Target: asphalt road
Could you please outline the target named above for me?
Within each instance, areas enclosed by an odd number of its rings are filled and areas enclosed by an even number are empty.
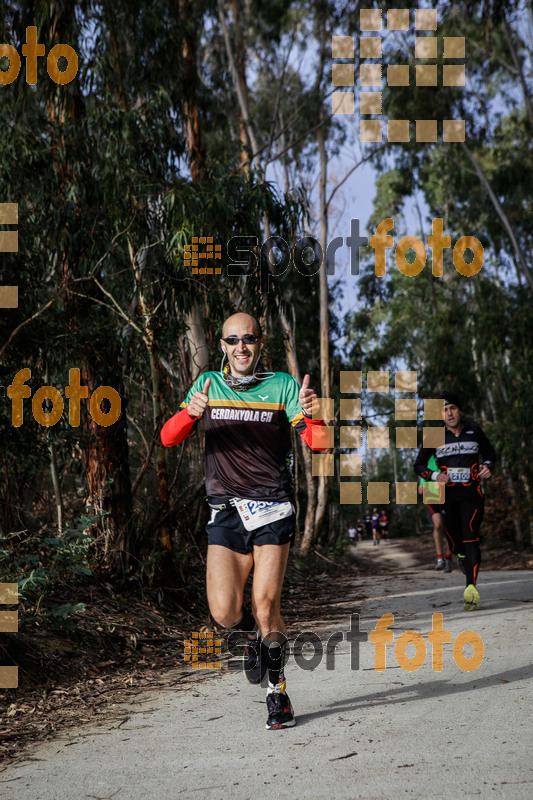
[[[297,660],[314,657],[321,662],[312,670],[300,668],[292,655],[286,669],[287,687],[297,715],[297,727],[282,731],[266,731],[265,689],[249,686],[241,674],[202,673],[185,691],[165,690],[138,696],[134,704],[124,704],[122,721],[81,727],[27,751],[25,760],[8,766],[0,775],[1,800],[84,800],[90,798],[129,800],[188,798],[269,800],[273,798],[355,798],[395,800],[399,798],[486,798],[530,800],[533,795],[533,727],[531,710],[533,665],[533,572],[482,572],[478,586],[482,600],[477,612],[465,613],[460,602],[465,578],[457,571],[447,575],[415,568],[396,543],[373,548],[363,543],[369,557],[398,563],[398,573],[357,580],[354,596],[363,590],[368,599],[359,605],[361,631],[371,632],[383,615],[392,613],[394,642],[381,647],[369,641],[345,641],[356,605],[348,595],[339,596],[339,608],[346,611],[345,622],[323,631],[318,620],[301,628],[319,633],[323,646],[337,630],[343,634],[327,669],[319,648],[304,647]],[[443,615],[443,628],[451,633],[451,642],[442,645],[442,671],[433,669],[433,649],[428,639],[434,613]],[[405,631],[416,631],[416,654],[422,664],[415,672],[406,669],[415,654],[415,644],[396,644]],[[386,652],[386,670],[375,670],[380,649]],[[453,643],[464,630],[472,644]]]

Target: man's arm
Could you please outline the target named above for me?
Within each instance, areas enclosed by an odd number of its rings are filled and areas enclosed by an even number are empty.
[[[435,456],[435,448],[427,448],[421,447],[414,464],[414,469],[417,475],[418,475],[426,481],[436,481],[439,473],[434,472],[428,467],[428,463],[432,455]]]
[[[321,451],[327,450],[332,446],[330,430],[324,421],[320,419],[316,420],[309,418],[304,415],[303,420],[306,426],[299,431],[299,425],[295,426],[297,431],[303,440],[312,450]]]
[[[161,431],[161,441],[164,446],[168,447],[180,444],[191,434],[199,420],[199,417],[190,417],[187,407],[178,412],[166,422]]]
[[[483,463],[480,462],[479,477],[484,478],[491,478],[492,472],[496,458],[496,453],[490,442],[481,428],[478,426],[478,441],[483,459]]]
[[[168,447],[180,444],[191,434],[195,426],[203,414],[208,404],[208,394],[211,380],[209,377],[205,382],[203,390],[194,392],[186,406],[165,423],[161,431],[161,440],[163,444]]]
[[[483,464],[486,465],[489,469],[493,469],[496,459],[496,453],[492,445],[482,429],[478,426],[479,437],[478,437],[481,453],[483,457]]]
[[[298,403],[301,409],[302,419],[296,422],[296,430],[307,445],[313,450],[320,451],[324,451],[332,447],[331,434],[330,429],[322,419],[315,419],[312,415],[317,412],[318,404],[318,398],[316,392],[310,388],[310,377],[307,373],[303,378],[302,386],[298,394]]]

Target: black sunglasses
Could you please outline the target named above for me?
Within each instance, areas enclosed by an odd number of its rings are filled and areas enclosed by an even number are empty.
[[[232,336],[227,337],[222,339],[226,343],[231,346],[237,345],[240,340],[244,344],[249,345],[254,344],[261,338],[259,335],[251,334],[247,334],[242,337]]]

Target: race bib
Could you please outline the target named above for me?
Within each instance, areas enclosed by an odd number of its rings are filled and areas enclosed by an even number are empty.
[[[294,511],[292,504],[288,501],[283,503],[251,500],[236,498],[232,498],[231,503],[236,507],[240,517],[246,530],[251,531],[275,521],[290,516]]]
[[[471,477],[471,472],[469,467],[465,468],[454,468],[448,469],[448,474],[450,477],[452,482],[457,483],[466,483],[470,481]]]

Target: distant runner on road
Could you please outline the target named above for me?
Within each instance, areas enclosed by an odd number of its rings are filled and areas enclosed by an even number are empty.
[[[479,478],[490,478],[496,457],[495,451],[483,431],[478,425],[462,419],[460,399],[455,393],[445,393],[444,398],[445,443],[441,448],[421,448],[414,465],[415,472],[425,480],[445,483],[445,502],[442,508],[443,524],[453,552],[457,555],[466,576],[466,588],[464,592],[464,610],[475,610],[479,601],[479,594],[476,585],[481,558],[479,542],[480,530],[484,509],[484,498]],[[433,471],[427,466],[432,454],[436,458],[438,469]]]
[[[372,529],[373,541],[373,545],[379,545],[380,537],[380,516],[378,512],[377,508],[374,507],[373,512],[371,518]]]
[[[206,490],[212,511],[207,527],[208,541],[206,586],[210,611],[217,623],[228,629],[248,632],[243,667],[250,683],[260,684],[268,670],[267,706],[268,712],[267,729],[293,727],[296,723],[284,676],[286,629],[280,613],[281,593],[289,551],[294,539],[295,521],[292,473],[291,426],[313,450],[326,450],[330,443],[324,421],[311,418],[317,398],[306,374],[300,389],[295,379],[283,372],[266,373],[260,359],[265,339],[259,321],[247,313],[236,313],[224,322],[220,345],[224,354],[220,372],[206,372],[195,381],[182,405],[182,410],[167,421],[161,432],[161,440],[166,447],[179,444],[193,432],[202,416],[205,421]],[[243,607],[244,586],[253,566],[254,570],[252,589],[252,611]]]
[[[364,523],[366,531],[366,538],[372,538],[372,516],[368,508],[364,516]]]
[[[380,533],[383,538],[385,544],[387,542],[388,530],[388,518],[385,510],[382,510],[379,520],[380,526]]]

